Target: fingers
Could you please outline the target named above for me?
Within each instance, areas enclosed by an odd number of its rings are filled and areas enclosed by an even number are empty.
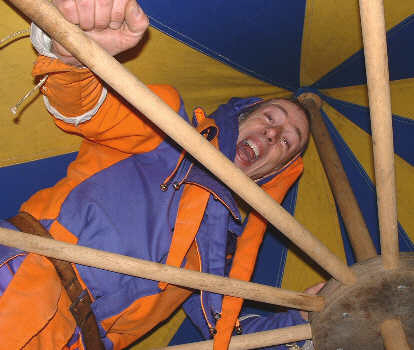
[[[116,30],[120,28],[125,22],[129,31],[139,34],[143,33],[148,26],[148,18],[135,0],[54,0],[55,5],[66,19],[70,22],[79,26],[83,31],[102,30],[109,28]]]
[[[108,28],[111,20],[111,14],[113,10],[113,1],[111,0],[95,0],[95,22],[94,29],[101,30]]]
[[[115,55],[136,46],[141,39],[148,26],[149,21],[147,17],[135,0],[53,0],[56,6],[66,19],[78,26],[84,31],[86,35],[97,43],[111,55]],[[53,40],[52,43],[53,51],[57,56],[63,60],[73,59],[72,55],[68,52],[60,45]]]
[[[54,0],[54,4],[65,18],[67,20],[73,24],[78,25],[81,29],[86,30],[90,30],[94,28],[95,24],[95,0]]]
[[[326,282],[321,282],[308,288],[304,291],[307,294],[313,295],[317,295],[321,289],[325,286]],[[305,311],[300,311],[301,316],[304,320],[308,321],[309,319],[309,313]]]
[[[78,9],[75,0],[54,0],[54,3],[56,7],[65,18],[67,20],[73,24],[79,24],[79,18]]]
[[[66,19],[70,22],[79,26],[83,31],[89,31],[94,29],[101,30],[108,28],[111,18],[113,4],[113,0],[54,0],[55,5]],[[116,2],[127,0],[114,0]]]
[[[123,23],[125,19],[125,15],[126,7],[128,0],[114,0],[112,8],[111,17],[109,27],[112,29],[119,29]]]
[[[125,21],[128,28],[132,33],[140,35],[144,33],[148,26],[149,22],[148,18],[142,9],[135,0],[129,0],[126,6],[126,12]]]
[[[309,294],[314,295],[318,294],[321,289],[325,286],[326,282],[321,282],[305,290],[305,293]]]
[[[81,29],[86,31],[91,30],[95,27],[95,4],[93,0],[75,0],[77,6],[79,17],[79,25]]]
[[[309,321],[309,313],[305,311],[300,311],[300,314],[302,318],[306,321]]]

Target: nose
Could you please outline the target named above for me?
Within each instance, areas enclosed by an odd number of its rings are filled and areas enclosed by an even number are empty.
[[[264,135],[268,143],[273,144],[277,143],[280,137],[280,126],[272,126],[270,127],[266,127],[264,131]]]

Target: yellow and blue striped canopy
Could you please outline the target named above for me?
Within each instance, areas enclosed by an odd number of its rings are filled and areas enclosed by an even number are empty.
[[[200,105],[209,113],[233,96],[283,97],[308,91],[318,94],[324,102],[322,113],[348,177],[375,245],[380,249],[365,68],[357,0],[345,1],[301,0],[284,1],[264,0],[212,0],[208,1],[141,0],[140,4],[149,16],[152,27],[139,51],[130,51],[120,57],[121,61],[144,82],[170,84],[176,87],[183,97],[188,112]],[[52,184],[65,174],[65,167],[74,157],[80,141],[77,137],[62,134],[49,119],[39,96],[30,99],[22,105],[17,119],[9,110],[34,84],[30,74],[32,63],[36,56],[27,37],[2,44],[0,65],[2,80],[0,86],[1,111],[0,128],[0,176],[1,182],[0,215],[4,218],[14,214],[22,202],[38,189]],[[414,229],[414,186],[413,182],[414,146],[414,3],[406,0],[384,0],[392,102],[400,250],[413,251]],[[354,259],[341,217],[338,212],[312,139],[304,158],[305,171],[299,183],[290,192],[283,204],[297,219],[341,258],[352,264]],[[328,276],[292,246],[273,228],[266,235],[254,277],[255,281],[294,290],[302,290]],[[199,336],[188,321],[180,311],[174,318],[151,336],[132,348],[144,349],[197,340]],[[0,28],[0,37],[5,37],[12,32],[28,28],[26,19],[2,1],[0,7],[3,18]],[[259,306],[247,303],[248,311],[267,313]]]

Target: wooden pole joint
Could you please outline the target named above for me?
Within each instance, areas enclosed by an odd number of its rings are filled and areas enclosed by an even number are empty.
[[[305,107],[315,109],[315,108],[319,110],[322,108],[323,102],[319,95],[316,94],[311,92],[306,92],[298,96],[298,99]]]

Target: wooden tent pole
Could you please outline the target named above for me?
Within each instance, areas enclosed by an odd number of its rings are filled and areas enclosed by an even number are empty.
[[[239,297],[246,299],[310,311],[321,311],[324,306],[324,298],[320,296],[315,296],[239,280],[174,267],[162,264],[85,247],[8,229],[0,228],[0,244],[15,247],[30,252],[58,259],[111,271],[168,283],[190,288]]]
[[[250,179],[220,152],[215,149],[204,137],[200,135],[157,96],[117,61],[103,50],[100,46],[90,39],[76,26],[69,23],[63,18],[55,7],[46,0],[9,0],[12,4],[18,8],[72,53],[80,61],[88,67],[135,107],[143,113],[161,129],[191,154],[266,219],[283,233],[304,252],[335,278],[346,284],[353,284],[356,280],[355,274],[346,264],[331,252],[315,237],[301,225],[285,210]]]
[[[382,258],[385,269],[394,269],[398,267],[399,263],[398,229],[395,187],[394,158],[391,103],[389,81],[388,61],[383,0],[359,0],[365,59],[369,99],[375,171],[379,224],[381,239]]]
[[[233,336],[228,349],[231,350],[245,350],[266,347],[310,339],[312,338],[311,328],[309,324],[303,324],[303,325],[281,328],[275,330],[259,332],[245,335]],[[197,342],[173,346],[157,349],[158,350],[191,350],[195,349],[200,350],[213,350],[213,340],[209,340],[207,341]]]
[[[323,120],[320,110],[322,103],[320,97],[312,93],[305,93],[299,96],[299,99],[311,114],[311,132],[328,179],[333,195],[338,206],[349,236],[354,253],[357,261],[363,261],[378,256],[367,228],[356,199],[340,159],[328,130]]]
[[[381,335],[383,339],[385,350],[411,350],[407,340],[401,321],[398,319],[391,319],[385,321],[381,324],[380,329]]]

